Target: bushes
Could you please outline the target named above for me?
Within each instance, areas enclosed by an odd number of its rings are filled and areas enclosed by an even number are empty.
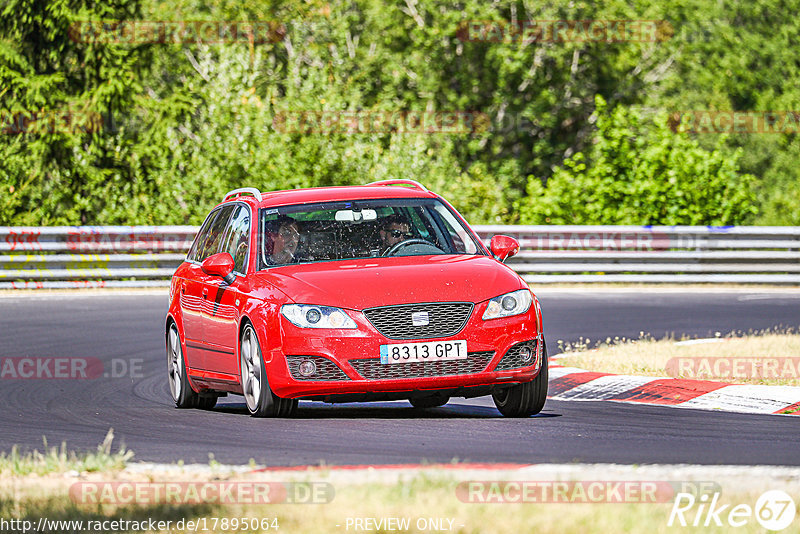
[[[616,0],[593,6],[570,4],[526,8],[523,3],[490,4],[475,1],[419,0],[390,7],[377,0],[256,2],[173,0],[169,14],[154,0],[116,0],[102,5],[84,0],[42,2],[8,0],[0,12],[0,112],[5,117],[63,110],[103,115],[102,129],[0,135],[0,224],[197,224],[227,189],[249,185],[270,189],[361,183],[383,178],[413,177],[445,196],[473,223],[555,222],[740,224],[760,221],[798,224],[796,139],[760,147],[752,138],[700,139],[670,133],[662,118],[643,117],[631,109],[642,104],[671,111],[689,95],[694,108],[753,105],[740,97],[761,91],[760,80],[726,40],[737,22],[724,20],[725,7],[698,0],[673,8],[647,2],[636,9]],[[260,44],[131,44],[75,39],[69,27],[83,20],[161,20],[168,17],[186,20],[277,20],[286,26],[285,40]],[[659,43],[623,42],[500,43],[463,40],[464,22],[542,19],[673,19],[677,36]],[[480,111],[488,120],[469,133],[408,134],[387,130],[370,133],[285,133],[275,126],[275,118],[286,111],[374,111]],[[749,50],[789,51],[747,9],[741,8]],[[696,42],[680,37],[704,8],[721,11],[710,42]],[[796,103],[790,77],[780,77],[774,72],[756,105],[769,110],[769,94],[780,95],[784,110]],[[763,220],[755,217],[755,206],[763,206]],[[729,79],[719,74],[723,68],[736,74]]]
[[[517,204],[522,224],[636,224],[673,225],[719,225],[740,224],[751,220],[756,212],[753,188],[755,180],[753,176],[740,173],[738,167],[739,152],[729,157],[723,149],[705,150],[689,136],[671,131],[665,113],[647,121],[638,113],[624,106],[609,109],[603,98],[598,96],[596,111],[597,132],[588,154],[579,153],[565,160],[563,167],[556,169],[544,187],[538,178],[530,177],[527,190],[528,196]]]

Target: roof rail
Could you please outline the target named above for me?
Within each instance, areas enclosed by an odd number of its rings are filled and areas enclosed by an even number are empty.
[[[256,188],[250,187],[243,187],[245,188],[240,188],[230,191],[224,196],[223,201],[224,202],[231,198],[237,197],[243,194],[250,194],[254,197],[260,202],[262,199],[262,195],[260,191]]]
[[[420,183],[414,180],[408,179],[391,179],[387,180],[384,180],[372,182],[366,185],[371,186],[393,186],[398,185],[409,186],[413,186],[414,188],[424,192],[430,192],[427,188]]]

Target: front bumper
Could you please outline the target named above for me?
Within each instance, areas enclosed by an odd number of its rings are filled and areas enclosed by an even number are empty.
[[[434,393],[451,396],[483,396],[498,386],[532,381],[539,373],[543,351],[543,341],[535,315],[531,313],[513,317],[482,321],[482,310],[476,307],[463,329],[457,334],[444,338],[408,340],[413,342],[467,340],[468,360],[456,360],[394,364],[380,364],[380,345],[401,342],[383,337],[359,312],[349,312],[359,328],[351,330],[318,330],[297,328],[286,320],[281,320],[281,344],[273,347],[265,357],[270,387],[276,395],[286,398],[320,399],[334,401],[406,398]],[[533,347],[533,360],[526,366],[513,354],[525,342]],[[313,377],[301,377],[298,372],[298,364],[304,360],[314,360],[318,371]]]

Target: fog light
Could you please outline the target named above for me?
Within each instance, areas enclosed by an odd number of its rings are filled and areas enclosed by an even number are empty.
[[[305,377],[311,376],[315,374],[317,369],[316,365],[313,361],[309,360],[304,360],[299,366],[298,370],[300,374]]]
[[[533,351],[529,345],[525,345],[520,348],[519,355],[520,358],[523,363],[527,363],[531,361],[533,356]]]

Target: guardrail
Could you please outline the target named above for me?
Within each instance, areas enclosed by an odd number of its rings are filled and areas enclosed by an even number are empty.
[[[737,283],[800,284],[800,227],[731,227],[569,226],[474,226],[485,243],[495,234],[511,235],[520,241],[522,251],[507,262],[529,282],[537,284],[560,282],[687,283]],[[0,289],[123,287],[164,287],[189,248],[197,230],[195,226],[125,226],[83,227],[0,227]]]
[[[80,226],[76,227],[0,227],[0,289],[81,288],[114,287],[168,287],[170,277],[183,260],[198,230],[196,226]]]
[[[800,284],[800,227],[718,227],[696,226],[498,226],[475,227],[484,240],[497,233],[512,235],[520,241],[521,252],[507,262],[530,283],[581,282],[666,283],[697,283]]]

